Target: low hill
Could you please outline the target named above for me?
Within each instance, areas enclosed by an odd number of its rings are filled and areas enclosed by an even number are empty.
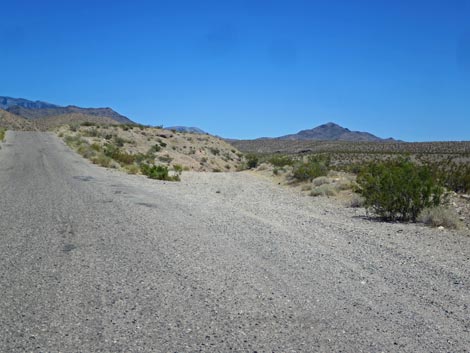
[[[0,127],[12,130],[33,130],[33,125],[30,121],[26,119],[8,112],[4,110],[0,109]]]
[[[29,120],[33,120],[52,117],[53,116],[61,116],[69,114],[79,114],[98,117],[110,118],[119,123],[126,124],[132,124],[133,121],[110,108],[83,108],[71,105],[65,107],[45,102],[37,101],[32,101],[21,98],[15,98],[0,96],[0,108]]]
[[[57,134],[70,144],[81,148],[78,152],[89,158],[95,163],[105,166],[112,166],[129,170],[135,170],[138,164],[132,156],[139,156],[152,164],[170,167],[181,166],[184,170],[199,171],[226,172],[239,170],[243,162],[242,154],[226,142],[214,136],[179,132],[160,128],[131,125],[106,125],[98,124],[94,126],[86,124],[72,129],[67,125],[63,125],[54,130]],[[105,152],[111,149],[115,149],[116,161],[111,161]],[[116,160],[121,160],[121,166]]]
[[[330,122],[311,129],[303,130],[295,134],[292,134],[279,137],[276,139],[291,140],[311,140],[334,141],[357,141],[370,142],[393,141],[393,139],[382,139],[368,132],[352,131],[337,124]]]

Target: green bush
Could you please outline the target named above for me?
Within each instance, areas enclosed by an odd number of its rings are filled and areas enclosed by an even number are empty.
[[[97,124],[89,121],[86,121],[82,123],[81,122],[81,126],[89,127],[93,126],[97,126]]]
[[[321,176],[326,176],[328,172],[328,162],[325,160],[321,160],[317,158],[311,158],[306,162],[299,162],[295,164],[293,168],[292,174],[295,179],[299,181],[310,181]]]
[[[171,176],[169,175],[169,171],[167,167],[159,165],[158,166],[154,165],[142,164],[140,167],[142,174],[152,179],[171,181],[178,181],[180,180],[179,175]]]
[[[112,164],[112,159],[104,155],[100,154],[91,158],[92,163],[99,165],[103,167],[110,167]]]
[[[255,154],[248,154],[245,156],[246,160],[246,164],[248,169],[251,169],[256,168],[259,162],[259,157]]]
[[[211,146],[210,151],[213,155],[218,155],[220,154],[220,150],[218,148],[212,147]]]
[[[127,153],[123,151],[116,146],[112,144],[107,144],[106,146],[105,144],[104,154],[108,157],[116,161],[122,165],[128,165],[134,163],[136,160],[136,155]]]
[[[414,164],[408,159],[399,158],[398,160],[373,163],[364,168],[360,173],[357,180],[362,194],[365,200],[365,207],[373,211],[382,218],[387,220],[416,221],[419,214],[424,208],[438,206],[441,202],[443,194],[443,189],[437,182],[430,171],[426,166],[419,166]]]
[[[153,146],[149,148],[148,152],[149,154],[152,153],[156,153],[160,151],[161,149],[161,147],[157,144],[153,145]]]
[[[118,136],[115,136],[114,138],[114,142],[117,146],[122,147],[123,147],[126,142],[129,142],[125,140],[125,139]]]
[[[454,162],[449,163],[437,164],[433,165],[436,174],[446,187],[456,192],[464,192],[462,193],[470,192],[470,165],[467,163],[462,163],[458,164]]]
[[[293,165],[293,160],[291,157],[284,155],[274,155],[267,161],[271,164],[276,167],[280,167],[289,166]]]
[[[4,128],[0,128],[0,142],[4,140],[6,131]]]
[[[179,164],[174,164],[173,166],[173,170],[177,175],[181,175],[181,174],[183,170],[183,166]]]

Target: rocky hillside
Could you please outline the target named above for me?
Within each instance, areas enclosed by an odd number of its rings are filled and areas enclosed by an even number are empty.
[[[0,108],[14,114],[29,120],[33,120],[65,115],[72,114],[78,114],[97,117],[109,118],[119,123],[128,124],[133,123],[130,119],[118,113],[110,108],[83,108],[75,106],[61,106],[49,103],[38,101],[32,101],[22,98],[0,97]]]
[[[176,166],[181,167],[185,170],[221,172],[236,171],[241,167],[243,160],[242,154],[235,148],[219,138],[209,135],[194,134],[140,126],[124,125],[102,125],[86,123],[80,126],[61,126],[55,130],[57,134],[83,155],[97,164],[109,167],[119,167],[131,172],[138,172],[141,161],[150,164],[167,166],[170,170]]]
[[[26,119],[8,112],[4,110],[0,109],[0,127],[12,130],[32,130],[33,126],[32,122],[31,122]]]

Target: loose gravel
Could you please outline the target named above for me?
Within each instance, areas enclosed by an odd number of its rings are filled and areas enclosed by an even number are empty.
[[[307,197],[253,173],[184,173],[180,183],[156,181],[94,166],[73,152],[54,136],[46,133],[8,132],[0,153],[0,327],[0,351],[11,352],[398,352],[470,352],[470,237],[466,233],[433,229],[414,224],[383,223],[366,217],[364,210],[345,207],[331,199]]]

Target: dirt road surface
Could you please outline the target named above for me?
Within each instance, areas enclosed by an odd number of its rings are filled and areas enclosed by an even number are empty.
[[[383,223],[366,219],[362,210],[343,208],[330,199],[305,197],[249,173],[184,173],[181,183],[161,182],[97,167],[77,155],[51,134],[31,132],[8,132],[0,154],[0,352],[390,352],[469,352],[470,345],[470,237],[464,234],[430,229],[419,225]]]

